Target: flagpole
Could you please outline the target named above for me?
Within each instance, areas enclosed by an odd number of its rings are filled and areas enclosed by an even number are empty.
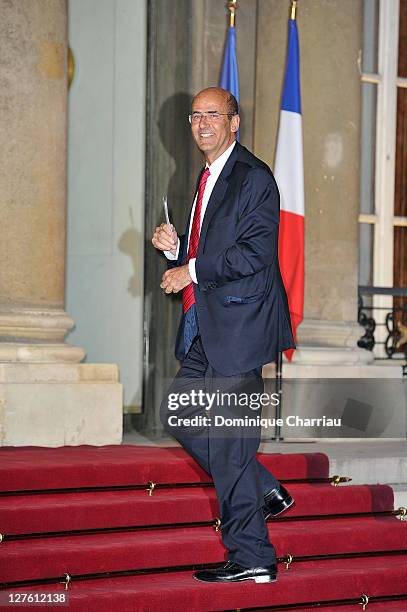
[[[229,11],[229,27],[235,27],[235,15],[237,8],[237,0],[230,0],[228,3],[227,7]]]
[[[292,2],[291,9],[291,20],[296,20],[297,2],[297,0],[293,0]]]
[[[281,418],[282,414],[282,401],[283,397],[282,392],[282,388],[283,376],[282,378],[283,358],[282,353],[280,350],[277,357],[275,369],[275,390],[279,400],[276,406],[275,415],[276,420],[275,429],[275,433],[273,437],[272,436],[272,441],[280,442],[284,441],[284,437],[281,434],[281,427],[278,423]]]

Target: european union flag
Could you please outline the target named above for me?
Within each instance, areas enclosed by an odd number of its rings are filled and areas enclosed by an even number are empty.
[[[236,48],[236,31],[234,26],[229,26],[228,31],[220,79],[219,86],[226,90],[230,91],[235,97],[239,104],[240,101],[239,82]],[[237,134],[237,138],[239,141],[239,131]]]

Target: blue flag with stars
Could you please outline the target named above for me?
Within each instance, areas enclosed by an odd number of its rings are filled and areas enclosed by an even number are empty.
[[[235,97],[238,103],[240,102],[239,81],[236,48],[236,31],[234,26],[229,26],[228,31],[219,84],[220,87],[232,93]],[[239,140],[240,131],[237,134],[237,139]]]

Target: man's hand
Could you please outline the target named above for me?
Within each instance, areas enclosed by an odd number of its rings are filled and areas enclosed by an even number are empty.
[[[164,289],[165,293],[177,293],[183,289],[193,281],[189,273],[189,269],[188,264],[182,266],[170,269],[164,273],[160,287]]]
[[[152,242],[153,246],[159,250],[164,251],[169,251],[175,256],[176,254],[178,239],[177,233],[175,229],[172,225],[162,223],[159,227],[156,227],[154,234],[152,238]]]

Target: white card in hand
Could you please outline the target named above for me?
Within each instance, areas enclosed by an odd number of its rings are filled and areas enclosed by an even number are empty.
[[[165,214],[166,224],[171,225],[169,217],[168,209],[167,196],[163,196],[163,202],[164,212]]]

